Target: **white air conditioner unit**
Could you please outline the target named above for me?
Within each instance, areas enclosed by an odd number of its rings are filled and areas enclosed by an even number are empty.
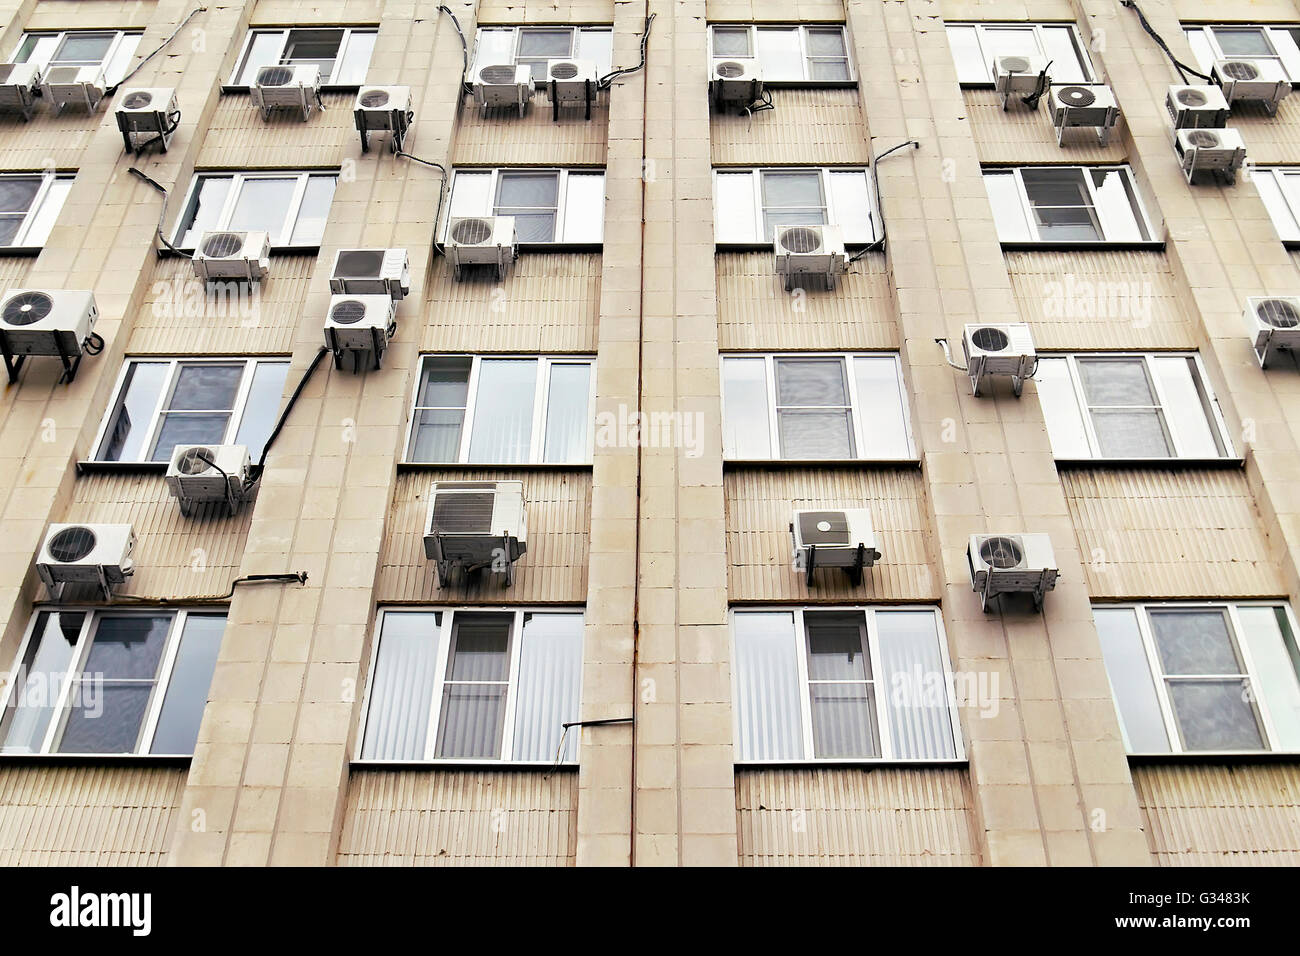
[[[1229,112],[1229,105],[1220,87],[1215,85],[1174,85],[1167,87],[1166,107],[1175,129],[1192,128],[1223,128],[1226,124]]]
[[[507,587],[513,581],[513,565],[527,549],[527,529],[522,481],[439,481],[432,484],[424,533],[425,555],[437,563],[440,587],[448,583],[452,567],[457,566],[468,572],[486,567],[504,574]]]
[[[504,279],[508,266],[519,255],[514,216],[485,216],[481,217],[457,217],[451,219],[443,251],[454,267],[454,279],[461,281],[464,266],[494,265],[499,282]]]
[[[805,571],[808,587],[813,584],[813,571],[818,567],[836,567],[846,569],[853,584],[862,584],[862,568],[871,567],[881,557],[874,534],[869,509],[840,509],[794,510],[790,527],[796,559]]]
[[[240,232],[234,231],[206,231],[201,234],[192,259],[196,276],[204,281],[234,279],[252,282],[262,279],[269,270],[269,259],[270,247],[268,234],[263,231]]]
[[[232,515],[245,497],[251,482],[250,456],[245,445],[178,445],[174,448],[165,479],[169,491],[178,501],[183,514],[189,514],[196,505],[225,501]]]
[[[258,69],[250,90],[250,99],[260,111],[265,122],[274,109],[300,109],[304,120],[308,119],[312,108],[319,103],[320,67],[314,64],[283,64],[263,66]]]
[[[35,104],[35,99],[40,83],[40,69],[36,63],[17,63],[15,64],[0,64],[0,110],[21,113],[25,120],[30,120]]]
[[[1003,109],[1007,110],[1010,97],[1015,96],[1025,99],[1026,103],[1036,110],[1038,98],[1050,88],[1051,78],[1046,72],[1049,64],[1041,55],[996,55],[991,62],[995,88],[1001,100]]]
[[[477,69],[472,84],[473,95],[481,108],[496,107],[516,107],[522,117],[532,97],[534,87],[530,66],[523,64],[490,64]]]
[[[989,598],[1004,593],[1028,593],[1033,596],[1035,607],[1041,609],[1045,593],[1055,588],[1058,572],[1049,534],[978,534],[970,536],[967,555],[973,591],[981,594],[982,608],[987,612]]]
[[[1090,127],[1096,129],[1099,141],[1103,145],[1107,142],[1110,130],[1116,125],[1120,112],[1118,103],[1110,87],[1102,84],[1069,84],[1052,86],[1048,98],[1050,114],[1058,135],[1058,146],[1063,144],[1064,130],[1068,128]]]
[[[558,119],[559,106],[585,105],[587,120],[591,115],[591,107],[596,95],[599,77],[596,62],[580,59],[553,59],[547,61],[546,86],[553,108],[553,118]]]
[[[1013,391],[1017,397],[1021,396],[1024,381],[1035,373],[1037,362],[1036,353],[1029,325],[1021,323],[1002,324],[969,324],[964,327],[963,344],[966,364],[972,385],[973,395],[979,396],[980,381],[987,375],[1005,375],[1012,377]]]
[[[94,112],[104,97],[106,85],[101,66],[56,66],[48,67],[42,77],[41,84],[42,95],[59,113],[68,105],[84,106],[88,112]]]
[[[1215,129],[1181,129],[1175,131],[1175,150],[1189,184],[1198,174],[1205,173],[1220,177],[1230,183],[1235,181],[1235,172],[1245,163],[1246,151],[1244,143],[1238,131],[1233,128]]]
[[[400,300],[410,293],[409,257],[406,248],[390,248],[386,249],[340,249],[336,254],[329,284],[332,292],[339,294],[370,295],[384,294],[395,300]]]
[[[1291,91],[1291,82],[1280,60],[1267,58],[1225,58],[1214,62],[1211,71],[1211,78],[1220,86],[1230,107],[1240,102],[1254,102],[1262,104],[1270,114],[1275,114],[1280,103]]]
[[[332,296],[324,326],[325,345],[334,353],[337,368],[342,368],[342,359],[345,352],[353,353],[354,371],[360,371],[363,357],[369,356],[375,369],[381,367],[382,357],[388,345],[395,319],[395,304],[387,293],[366,295],[337,294]]]
[[[1248,297],[1245,318],[1253,339],[1253,347],[1261,368],[1265,367],[1278,351],[1289,351],[1295,354],[1300,352],[1300,296],[1280,297]]]
[[[135,535],[131,524],[50,524],[39,551],[37,573],[55,598],[59,597],[64,584],[98,584],[106,599],[110,596],[112,586],[123,583],[134,571],[132,556],[135,543]]]
[[[720,108],[727,106],[747,107],[759,100],[764,91],[764,86],[761,68],[756,60],[742,58],[714,58],[709,81],[709,94],[712,102]]]
[[[373,132],[386,132],[390,134],[390,148],[395,153],[402,149],[405,135],[412,119],[410,88],[406,86],[368,86],[360,89],[354,105],[354,119],[360,134],[363,153],[369,149],[369,135]]]
[[[840,229],[834,226],[815,224],[811,225],[786,225],[775,227],[773,244],[776,274],[786,276],[785,289],[793,289],[796,276],[818,275],[824,277],[830,289],[835,287],[838,276],[848,271],[848,259]]]
[[[80,355],[85,344],[91,338],[98,315],[94,294],[90,291],[36,290],[7,290],[0,298],[0,337],[7,355],[72,356]]]
[[[116,118],[118,127],[123,135],[125,148],[130,153],[157,142],[165,153],[180,116],[174,88],[132,88],[124,91],[117,101]]]

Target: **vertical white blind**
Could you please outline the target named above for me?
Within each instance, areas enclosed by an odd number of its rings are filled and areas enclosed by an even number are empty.
[[[544,460],[548,462],[576,462],[588,460],[588,428],[590,417],[590,399],[591,365],[587,363],[557,362],[550,365],[545,432]]]
[[[513,759],[520,761],[555,760],[564,722],[578,720],[582,663],[583,616],[579,614],[526,614],[523,628],[518,680],[513,743]],[[571,761],[576,759],[579,734],[576,729],[567,734],[561,759]]]
[[[804,755],[800,698],[801,694],[797,657],[798,651],[793,614],[788,612],[739,612],[734,615],[736,707],[738,731],[737,751],[739,760],[768,760],[801,759]]]
[[[451,651],[444,683],[437,756],[442,758],[497,759],[500,755],[510,664],[510,644],[513,615],[458,613],[454,619]]]
[[[947,676],[940,647],[936,613],[932,611],[882,611],[875,613],[878,645],[889,730],[895,757],[907,759],[946,759],[957,757],[947,691]]]
[[[441,615],[436,612],[388,612],[384,616],[370,693],[370,701],[361,755],[363,759],[400,760],[418,760],[424,757],[429,712],[435,685]]]
[[[474,421],[469,454],[470,460],[477,463],[512,463],[529,461],[538,369],[538,360],[493,359],[481,361],[475,402]]]

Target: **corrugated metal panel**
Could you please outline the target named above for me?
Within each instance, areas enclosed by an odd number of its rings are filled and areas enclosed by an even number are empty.
[[[736,780],[739,853],[741,865],[803,865],[898,866],[979,865],[979,856],[973,830],[969,780],[966,768],[879,768],[736,769]]]
[[[529,472],[469,469],[408,471],[398,475],[390,521],[381,554],[376,594],[377,602],[468,603],[530,603],[546,602],[583,603],[586,595],[591,499],[591,475],[590,471],[542,470]],[[470,481],[493,480],[523,480],[528,528],[528,549],[516,566],[514,583],[506,589],[500,575],[479,574],[466,583],[458,576],[449,587],[438,587],[435,565],[425,557],[423,541],[429,490],[434,480]]]
[[[35,261],[33,257],[0,257],[0,287],[8,289],[22,286],[26,284],[26,279]]]
[[[539,23],[574,24],[612,24],[614,11],[613,0],[506,0],[482,0],[477,11],[477,22],[481,25],[511,25]]]
[[[1015,101],[1004,112],[997,92],[989,89],[968,89],[963,91],[979,160],[985,163],[1117,163],[1125,162],[1126,154],[1122,144],[1124,118],[1111,131],[1108,145],[1100,146],[1093,129],[1089,128],[1066,130],[1063,146],[1058,146],[1046,95],[1035,111]]]
[[[63,517],[55,520],[74,522],[132,523],[138,541],[134,551],[135,573],[115,593],[176,599],[225,593],[237,575],[253,509],[248,503],[233,517],[227,516],[224,505],[204,505],[190,517],[182,516],[175,500],[169,495],[162,475],[137,473],[115,474],[96,473],[79,475],[74,487],[74,498]]]
[[[907,469],[817,468],[736,467],[729,468],[724,477],[730,600],[739,601],[860,602],[874,600],[936,600],[939,594],[926,556],[924,482],[919,472]],[[862,587],[852,585],[844,573],[834,568],[815,572],[815,588],[807,589],[804,573],[792,567],[792,540],[789,528],[793,508],[869,507],[882,559],[865,573]]]
[[[597,253],[527,253],[515,261],[504,283],[498,283],[489,269],[482,276],[468,273],[465,281],[455,282],[446,258],[436,260],[428,285],[427,318],[420,348],[433,351],[578,352],[595,353],[600,300],[601,256]]]
[[[293,337],[301,319],[302,306],[310,288],[315,256],[276,256],[271,261],[270,275],[250,292],[248,284],[225,283],[220,294],[207,294],[205,284],[196,278],[190,260],[176,257],[158,259],[128,342],[127,354],[288,354],[292,349]]]
[[[720,349],[830,349],[837,348],[898,349],[898,329],[887,267],[882,256],[868,255],[852,266],[853,271],[840,278],[836,290],[808,289],[801,292],[785,292],[783,277],[775,275],[771,252],[728,252],[715,255]]]
[[[1250,162],[1258,165],[1279,164],[1294,164],[1300,153],[1300,97],[1289,95],[1282,101],[1275,116],[1270,116],[1262,105],[1242,103],[1233,105],[1229,125],[1240,132],[1247,146]],[[1289,16],[1294,19],[1294,12]]]
[[[808,164],[866,164],[871,158],[857,89],[778,89],[771,90],[775,110],[752,114],[712,111],[710,118],[712,162],[717,165]]]
[[[547,776],[541,771],[400,770],[354,769],[351,774],[338,858],[339,865],[394,865],[457,866],[476,865],[573,866],[576,846],[577,773],[566,770]]]
[[[1195,348],[1191,317],[1164,252],[1110,250],[1106,251],[1007,251],[1005,258],[1022,317],[1033,325],[1036,346],[1049,349]]]
[[[484,113],[471,97],[465,97],[460,113],[453,154],[454,164],[513,165],[605,165],[609,116],[608,94],[600,94],[588,121],[581,110],[563,108],[558,121],[553,121],[551,106],[545,94],[539,91],[535,94],[524,116],[520,117],[515,108],[493,108]]]
[[[187,774],[186,768],[146,766],[46,765],[11,765],[0,767],[0,866],[156,866],[165,863],[173,815],[179,806]]]
[[[306,122],[296,110],[275,110],[266,122],[246,93],[225,93],[219,99],[204,137],[197,166],[216,168],[248,168],[250,157],[256,157],[255,166],[291,168],[336,165],[355,153],[354,142],[359,142],[353,116],[354,93],[323,93],[325,110],[314,109]]]
[[[1300,866],[1300,764],[1289,762],[1260,764],[1156,764],[1131,768],[1155,861],[1162,866]]]
[[[1060,477],[1074,524],[1090,593],[1095,597],[1120,598],[1236,597],[1277,596],[1286,590],[1272,559],[1244,472],[1223,470],[1143,469],[1063,470]]]
[[[79,0],[42,0],[35,5],[30,17],[23,25],[25,30],[48,30],[104,28],[119,29],[144,28],[153,20],[156,4],[151,0],[101,0],[89,5]]]

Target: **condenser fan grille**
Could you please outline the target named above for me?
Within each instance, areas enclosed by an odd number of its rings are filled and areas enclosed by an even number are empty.
[[[242,250],[244,243],[244,237],[237,233],[219,233],[207,237],[202,243],[202,253],[206,256],[212,258],[227,258],[237,255]]]
[[[1004,57],[1001,62],[1002,68],[1005,72],[1014,73],[1024,73],[1030,70],[1031,65],[1028,59],[1021,57]]]
[[[1255,65],[1246,61],[1230,61],[1222,65],[1222,72],[1231,79],[1239,81],[1248,81],[1258,78],[1259,72]]]
[[[1300,327],[1300,313],[1291,302],[1279,299],[1268,299],[1259,303],[1256,308],[1257,314],[1262,322],[1274,328],[1283,329],[1292,329]]]
[[[1178,103],[1183,106],[1195,108],[1205,106],[1208,102],[1208,98],[1202,91],[1190,88],[1181,90],[1177,93],[1176,98]]]
[[[1093,105],[1096,101],[1096,96],[1094,92],[1086,87],[1080,86],[1072,86],[1061,89],[1058,93],[1058,99],[1066,105],[1073,107],[1085,107]]]
[[[389,101],[389,95],[385,90],[373,89],[364,92],[360,98],[360,102],[363,107],[370,108],[381,108],[387,105]]]
[[[258,85],[271,87],[288,85],[292,80],[294,73],[292,69],[285,67],[271,67],[262,69],[258,74],[257,79]]]
[[[377,276],[381,271],[384,257],[382,252],[366,250],[355,250],[340,253],[337,262],[336,271],[338,275],[345,277],[366,277]]]
[[[1219,146],[1219,137],[1210,131],[1198,130],[1189,133],[1187,137],[1189,144],[1198,148],[1212,148]]]
[[[147,108],[152,102],[152,94],[142,91],[136,91],[125,97],[122,104],[124,108],[134,110]]]
[[[1019,566],[1023,559],[1023,554],[1018,543],[1011,538],[1003,536],[992,536],[982,542],[979,549],[980,558],[988,566],[995,569],[1010,569]]]
[[[1010,342],[1008,335],[1002,330],[994,327],[985,327],[977,329],[972,335],[971,339],[976,348],[986,352],[996,352],[1004,350],[1009,346]]]
[[[485,534],[490,532],[495,496],[493,492],[472,493],[438,494],[434,504],[431,531],[452,534]]]
[[[63,563],[74,562],[82,559],[91,553],[96,544],[96,536],[90,528],[81,526],[63,529],[52,537],[48,545],[48,551],[55,560]]]
[[[492,65],[482,69],[479,75],[482,82],[493,85],[514,85],[516,72],[514,66],[504,65]]]
[[[550,71],[551,77],[558,80],[569,80],[575,78],[578,74],[578,68],[576,64],[569,62],[564,62],[553,65]]]
[[[52,300],[48,295],[38,292],[27,292],[11,297],[4,305],[2,317],[6,324],[16,326],[25,326],[33,324],[47,317],[52,310],[53,304]]]
[[[715,70],[717,76],[724,79],[735,79],[744,76],[745,68],[741,63],[733,61],[726,61],[717,64]]]
[[[456,222],[452,227],[451,236],[454,241],[463,244],[477,244],[485,242],[492,236],[492,229],[490,223],[481,219],[466,219]]]
[[[181,474],[189,476],[198,475],[206,471],[211,467],[210,462],[216,459],[212,449],[204,447],[193,447],[185,451],[178,459],[176,463],[176,468]]]
[[[829,545],[844,545],[849,544],[848,522],[844,513],[837,511],[827,511],[825,512],[804,512],[799,515],[800,539],[804,544]]]
[[[796,227],[783,230],[780,234],[780,244],[783,249],[791,253],[804,254],[813,253],[819,250],[822,245],[821,233],[817,230],[803,227]]]
[[[357,323],[365,317],[366,311],[365,306],[362,302],[355,300],[345,300],[334,305],[331,310],[331,320],[337,324],[348,325]]]

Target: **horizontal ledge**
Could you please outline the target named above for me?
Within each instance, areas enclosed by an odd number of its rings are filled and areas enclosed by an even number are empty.
[[[969,761],[963,758],[905,759],[895,758],[863,758],[853,759],[777,760],[771,761],[735,761],[735,770],[760,769],[810,769],[829,768],[858,769],[869,770],[879,768],[959,768],[969,766]]]
[[[58,765],[81,765],[136,766],[143,765],[184,768],[191,764],[192,757],[183,755],[119,754],[0,754],[0,765],[8,764],[29,765],[49,764]]]
[[[1237,457],[1195,458],[1118,458],[1056,459],[1057,469],[1104,469],[1108,468],[1123,469],[1132,468],[1182,470],[1192,470],[1215,469],[1234,470],[1244,468],[1246,459]]]
[[[772,241],[762,242],[715,242],[715,254],[729,252],[739,253],[748,252],[761,252],[774,253]],[[846,252],[861,251],[869,246],[875,246],[881,240],[874,240],[870,242],[859,242],[845,245]],[[883,257],[883,249],[878,250]],[[779,274],[773,272],[774,278]],[[815,273],[809,275],[821,275]]]
[[[1158,252],[1166,250],[1166,242],[1162,240],[1154,241],[1110,242],[1005,241],[1000,243],[1002,250],[1007,251],[1143,251]]]
[[[426,471],[504,470],[537,471],[565,471],[590,472],[594,467],[592,463],[565,464],[561,463],[487,463],[480,462],[456,463],[399,462],[395,465],[399,471],[415,472]]]
[[[1293,762],[1300,764],[1300,753],[1292,751],[1206,751],[1195,752],[1127,754],[1130,764],[1160,764],[1193,763],[1197,764],[1230,762],[1239,764]]]
[[[370,760],[358,759],[350,761],[350,768],[364,770],[419,770],[442,771],[496,769],[501,770],[537,772],[541,770],[577,771],[580,765],[575,761],[566,761],[557,765],[551,761],[454,760]]]
[[[920,470],[922,466],[921,458],[913,459],[723,459],[723,468],[770,468],[777,469],[831,467],[860,467],[866,469],[885,469]]]
[[[169,462],[118,462],[87,460],[79,460],[76,464],[77,473],[124,473],[165,474],[169,466]]]
[[[361,88],[361,84],[343,84],[339,85],[322,85],[318,88],[321,94],[338,93],[358,93]],[[219,88],[221,95],[240,94],[248,94],[252,88],[247,85],[238,85],[222,84]]]
[[[39,246],[0,246],[0,258],[33,258],[40,255],[44,247]]]

